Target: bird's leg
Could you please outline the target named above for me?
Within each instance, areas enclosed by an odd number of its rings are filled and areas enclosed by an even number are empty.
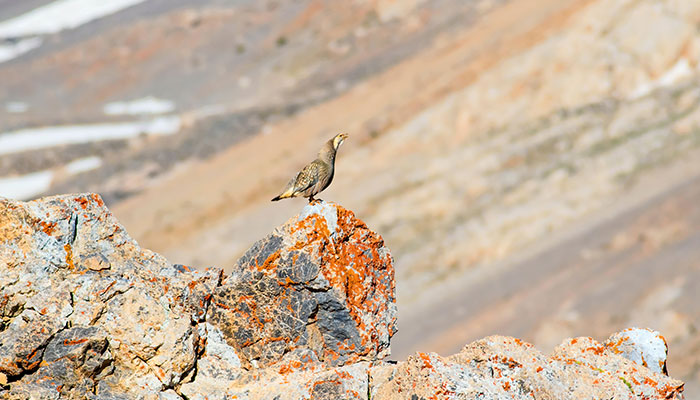
[[[309,197],[309,204],[314,204],[319,203],[323,201],[322,199],[315,199],[312,194],[312,196]]]

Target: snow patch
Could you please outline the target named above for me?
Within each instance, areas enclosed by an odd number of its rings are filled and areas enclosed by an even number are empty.
[[[120,11],[143,2],[147,0],[57,0],[46,5],[0,23],[0,38],[16,38],[37,35],[52,34],[67,29],[72,29],[92,21]]]
[[[67,164],[65,168],[68,173],[72,175],[88,171],[99,168],[102,164],[102,158],[95,156],[83,158],[70,162],[72,163]]]
[[[108,140],[113,140],[134,138],[143,134],[150,135],[169,135],[177,133],[181,126],[181,118],[177,116],[164,116],[144,121],[117,123],[110,123],[87,125],[74,125],[26,129],[0,134],[0,154],[8,154],[22,151],[42,149],[61,145],[87,143]]]
[[[106,104],[103,108],[104,115],[146,115],[163,114],[171,112],[175,109],[175,105],[172,101],[160,99],[152,96],[126,102],[114,102]]]
[[[5,108],[6,112],[11,113],[23,113],[27,111],[28,111],[29,107],[27,103],[21,102],[14,101],[10,102],[6,102]]]
[[[29,38],[17,41],[13,43],[8,43],[0,44],[0,63],[2,63],[18,57],[23,54],[28,52],[38,47],[42,44],[43,39],[34,37],[36,38]]]
[[[20,200],[27,200],[45,192],[49,189],[53,178],[53,171],[40,171],[33,173],[16,177],[12,177],[0,178],[0,196]]]

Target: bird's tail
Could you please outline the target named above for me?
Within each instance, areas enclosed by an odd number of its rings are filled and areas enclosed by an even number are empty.
[[[286,198],[293,197],[291,196],[295,193],[294,192],[293,188],[285,190],[283,193],[282,193],[271,200],[272,201],[277,201]]]

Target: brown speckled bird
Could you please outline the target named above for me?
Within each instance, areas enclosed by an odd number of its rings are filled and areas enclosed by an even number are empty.
[[[349,135],[341,133],[326,142],[319,152],[318,158],[307,165],[290,180],[281,194],[271,200],[276,201],[286,198],[301,197],[307,197],[310,203],[314,201],[314,196],[322,191],[329,186],[332,181],[334,174],[334,165],[337,150],[343,142]]]

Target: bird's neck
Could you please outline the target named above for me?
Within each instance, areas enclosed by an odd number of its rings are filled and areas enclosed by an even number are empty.
[[[333,167],[335,159],[336,152],[332,141],[327,142],[324,146],[319,152],[318,158]]]

